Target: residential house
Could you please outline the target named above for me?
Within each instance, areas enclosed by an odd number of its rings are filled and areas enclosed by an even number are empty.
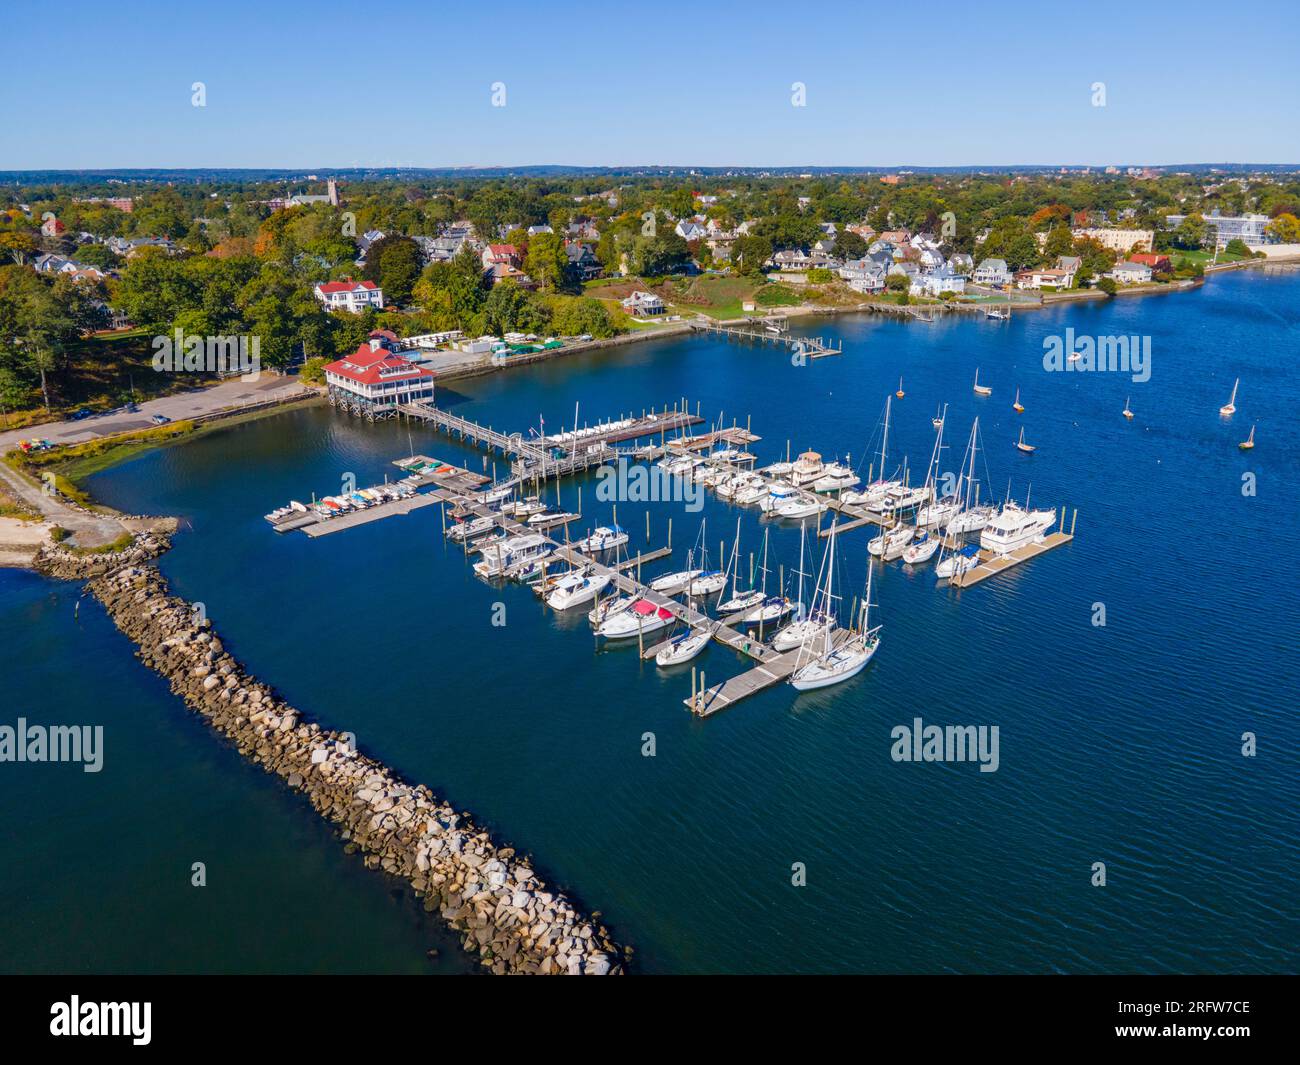
[[[1020,271],[1016,273],[1015,278],[1016,286],[1021,289],[1029,289],[1036,290],[1046,287],[1058,289],[1067,289],[1072,287],[1074,278],[1073,272],[1058,268],[1035,268]]]
[[[1118,284],[1133,284],[1150,282],[1152,278],[1152,268],[1144,263],[1123,261],[1116,264],[1107,275]]]
[[[807,269],[815,265],[813,258],[804,249],[780,249],[775,252],[766,264],[779,270],[802,270]]]
[[[554,234],[553,228],[547,224],[541,225],[530,225],[526,232],[529,237],[536,236],[540,234]]]
[[[954,272],[968,275],[974,270],[974,261],[972,256],[968,254],[959,252],[955,252],[948,258],[947,263],[948,267]]]
[[[488,244],[480,256],[485,270],[491,270],[497,267],[510,267],[519,268],[521,260],[517,247],[511,244]]]
[[[1082,257],[1071,255],[1062,255],[1058,257],[1056,264],[1057,268],[1068,271],[1072,274],[1077,274],[1082,267]]]
[[[700,223],[689,219],[684,219],[676,225],[674,232],[688,242],[704,240],[708,235],[706,227]]]
[[[1129,261],[1140,263],[1149,267],[1155,273],[1168,273],[1172,271],[1170,256],[1157,253],[1133,253],[1128,257]]]
[[[945,265],[938,269],[927,273],[917,274],[911,278],[910,294],[937,298],[947,291],[959,295],[964,293],[967,280],[965,276],[953,272]]]
[[[589,244],[576,241],[566,241],[565,248],[569,268],[572,274],[580,280],[590,280],[600,276],[603,267],[595,254],[593,247]]]
[[[838,269],[839,276],[845,281],[849,288],[861,293],[877,292],[884,290],[888,266],[869,258],[845,261]]]
[[[635,317],[651,317],[666,314],[666,307],[661,297],[652,293],[644,291],[637,291],[621,301],[621,306],[625,312]]]
[[[369,307],[377,310],[383,308],[383,291],[373,280],[355,281],[350,277],[340,281],[324,282],[314,285],[314,294],[322,303],[329,312],[338,310],[358,313]]]
[[[376,229],[372,229],[363,233],[357,240],[357,243],[361,258],[363,260],[371,244],[385,237],[384,231]]]
[[[1005,260],[998,258],[986,258],[975,269],[971,279],[974,284],[994,286],[1006,286],[1012,282],[1012,276]]]

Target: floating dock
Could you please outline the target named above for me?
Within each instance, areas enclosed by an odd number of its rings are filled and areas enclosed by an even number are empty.
[[[771,343],[789,347],[793,353],[801,353],[807,357],[813,359],[843,354],[843,341],[834,344],[821,337],[794,336],[790,334],[788,320],[783,316],[760,317],[746,317],[726,322],[711,320],[704,322],[697,320],[691,323],[695,328],[709,333],[752,342]]]
[[[749,696],[787,680],[799,665],[801,650],[797,648],[787,652],[774,654],[750,670],[711,687],[702,687],[682,702],[697,716],[706,717],[723,710]],[[838,647],[850,637],[849,630],[838,630],[832,635],[834,646]]]
[[[963,573],[956,574],[948,581],[951,587],[963,588],[972,586],[1024,562],[1072,541],[1077,514],[1077,509],[1071,522],[1070,532],[1059,531],[1048,534],[1041,540],[1022,546],[1005,555],[1001,555],[982,549],[979,554],[980,563]],[[1062,523],[1065,515],[1062,510]]]

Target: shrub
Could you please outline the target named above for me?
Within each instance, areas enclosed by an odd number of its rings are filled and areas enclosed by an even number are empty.
[[[51,539],[58,543],[62,542],[69,538],[70,534],[69,530],[60,526],[51,527],[50,533]]]

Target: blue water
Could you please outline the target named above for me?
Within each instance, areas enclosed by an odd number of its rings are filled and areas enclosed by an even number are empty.
[[[903,375],[906,398],[894,403],[890,453],[922,472],[934,441],[930,418],[947,402],[954,470],[973,416],[980,415],[991,492],[1079,512],[1074,542],[967,591],[937,589],[930,567],[877,569],[874,597],[885,640],[870,669],[841,687],[800,695],[783,685],[703,722],[684,711],[691,675],[640,664],[634,650],[598,648],[580,611],[557,618],[523,588],[485,586],[441,537],[437,507],[317,540],[272,534],[260,515],[287,500],[383,480],[392,459],[413,450],[482,468],[481,454],[414,427],[357,423],[320,408],[297,410],[138,457],[91,480],[93,493],[125,511],[181,514],[188,522],[162,566],[178,593],[203,603],[234,653],[317,720],[356,732],[360,746],[471,810],[607,921],[646,972],[1288,971],[1300,961],[1296,635],[1300,606],[1286,562],[1295,552],[1300,276],[1222,275],[1196,292],[929,325],[855,316],[805,323],[806,332],[844,340],[845,356],[796,367],[780,349],[701,338],[654,341],[459,383],[440,399],[463,414],[510,430],[596,419],[688,398],[708,420],[751,422],[763,461],[809,447],[856,461],[870,452],[885,399]],[[107,725],[106,770],[92,777],[63,767],[0,767],[5,806],[33,812],[0,836],[0,898],[29,932],[0,944],[3,968],[410,971],[465,968],[413,901],[348,857],[306,806],[216,741],[138,663],[90,599],[73,618],[76,588],[0,574],[0,638],[14,707]],[[705,517],[712,554],[741,520],[744,561],[761,549],[763,522],[710,496],[701,515],[673,503],[618,505],[636,547],[661,545],[671,517],[677,567]],[[933,724],[998,725],[1001,768],[893,762],[889,730],[918,716]],[[1044,372],[1043,339],[1070,326],[1079,334],[1150,335],[1152,377]],[[207,855],[239,872],[238,887],[190,889],[188,864]],[[561,489],[589,526],[610,520],[591,476]],[[841,539],[843,588],[861,592],[867,531]],[[798,562],[798,528],[771,527],[771,577]],[[715,645],[696,661],[713,684],[748,665]],[[1243,379],[1233,420],[1218,418],[1236,376]],[[1022,424],[1037,453],[1024,457],[1011,446]],[[976,367],[994,395],[981,399],[970,390]],[[1091,886],[1093,862],[1106,863],[1108,886]],[[1240,754],[1245,731],[1258,735],[1257,757]],[[644,733],[655,733],[656,757],[641,756]],[[1235,448],[1257,421],[1256,450]],[[791,886],[793,864],[806,866],[807,886]],[[492,626],[494,604],[505,603],[507,625]]]

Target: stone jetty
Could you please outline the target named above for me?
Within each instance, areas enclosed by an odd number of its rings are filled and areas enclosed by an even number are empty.
[[[582,914],[570,900],[540,879],[532,864],[423,786],[405,782],[382,764],[355,749],[348,735],[309,722],[231,657],[208,620],[183,599],[170,595],[166,580],[153,565],[141,564],[150,549],[138,544],[144,555],[105,570],[103,558],[45,556],[46,572],[71,579],[90,577],[87,590],[100,600],[119,629],[137,645],[139,659],[169,680],[174,693],[235,744],[240,754],[280,777],[291,789],[303,793],[319,813],[337,826],[349,852],[362,854],[366,866],[408,881],[427,911],[437,911],[484,967],[496,974],[619,974],[625,970],[625,954],[595,918]]]

